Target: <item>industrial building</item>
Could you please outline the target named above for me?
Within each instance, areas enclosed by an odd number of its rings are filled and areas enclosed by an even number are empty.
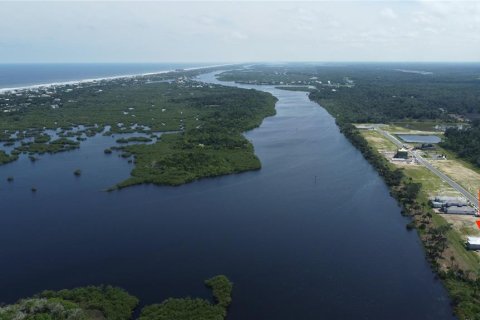
[[[470,215],[474,215],[477,213],[476,209],[468,206],[460,206],[462,207],[456,206],[451,206],[449,207],[444,207],[443,210],[446,214],[457,214]]]
[[[449,201],[444,203],[445,206],[448,207],[455,206],[459,207],[468,206],[468,202],[465,200],[458,200],[454,201]]]
[[[440,210],[447,214],[475,215],[478,213],[475,208],[471,207],[466,199],[460,197],[438,196],[435,197],[430,199],[431,206]]]
[[[464,199],[460,197],[442,196],[436,196],[432,199],[435,201],[444,203],[448,202],[463,201],[464,201]]]
[[[409,158],[408,151],[408,150],[404,148],[400,148],[394,156],[392,160],[407,160]]]
[[[473,250],[479,250],[480,248],[480,237],[468,237],[467,240],[466,245],[468,249]]]

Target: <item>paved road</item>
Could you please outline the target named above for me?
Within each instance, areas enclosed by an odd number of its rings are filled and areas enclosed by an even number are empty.
[[[474,207],[478,209],[478,199],[473,195],[456,182],[433,166],[431,163],[426,160],[420,155],[418,151],[409,152],[419,163],[423,165],[428,169],[435,174],[445,182],[449,184],[453,188],[462,194]],[[389,133],[381,129],[379,125],[375,125],[374,129],[380,133],[397,146],[397,147],[401,148],[405,145],[401,141]]]

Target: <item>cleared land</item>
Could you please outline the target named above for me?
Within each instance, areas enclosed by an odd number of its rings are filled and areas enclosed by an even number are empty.
[[[403,169],[406,175],[416,182],[421,183],[424,191],[428,196],[434,196],[438,194],[456,196],[460,196],[460,194],[437,176],[424,167],[420,165],[406,164],[402,162],[396,162],[395,166]],[[370,130],[364,130],[360,131],[362,135],[369,143],[373,147],[379,152],[383,154],[386,152],[394,152],[398,149],[392,142],[376,131]]]
[[[460,161],[453,159],[448,160],[434,161],[430,161],[432,164],[434,166],[440,170],[453,179],[463,187],[471,193],[475,195],[480,187],[480,174],[464,165]]]
[[[377,132],[372,130],[364,130],[366,131],[361,131],[366,140],[373,145],[380,151],[384,151],[393,152],[397,150],[397,147],[390,141],[384,137],[384,136]]]
[[[437,176],[425,167],[418,165],[403,165],[404,170],[407,176],[411,178],[416,182],[421,183],[424,191],[430,196],[440,195],[455,196],[460,196],[460,193],[451,187],[445,182],[444,182]]]

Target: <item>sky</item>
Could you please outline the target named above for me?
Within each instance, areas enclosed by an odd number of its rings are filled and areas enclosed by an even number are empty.
[[[448,2],[419,0],[415,1],[311,1],[307,2],[249,1],[133,1],[59,1],[55,2],[35,1],[0,1],[0,63],[73,62],[212,62],[297,61],[480,61],[480,1],[452,1]]]

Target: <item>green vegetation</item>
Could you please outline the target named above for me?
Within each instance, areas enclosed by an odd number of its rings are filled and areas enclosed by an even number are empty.
[[[80,143],[66,138],[60,138],[46,143],[24,143],[20,146],[15,149],[16,151],[25,153],[34,154],[55,153],[69,151],[76,149],[80,147]]]
[[[274,107],[276,100],[272,95],[259,91],[205,84],[191,80],[181,74],[168,74],[172,82],[164,82],[166,75],[107,81],[47,89],[16,95],[6,95],[8,103],[3,104],[0,96],[0,109],[5,108],[9,112],[0,112],[0,139],[21,141],[21,145],[10,154],[0,153],[0,164],[17,159],[19,153],[37,154],[52,153],[76,149],[85,138],[103,132],[104,136],[118,133],[145,133],[152,137],[137,136],[117,139],[116,143],[125,144],[119,156],[128,159],[134,156],[135,165],[131,178],[118,184],[119,188],[142,183],[176,185],[203,178],[258,169],[262,166],[254,153],[253,147],[241,134],[260,125],[264,118],[275,114]],[[45,128],[56,130],[60,128],[59,139],[51,141],[49,136],[44,133]],[[131,142],[148,143],[157,138],[152,132],[172,132],[150,144],[127,144]],[[32,136],[34,142],[21,140]],[[110,154],[114,148],[108,148],[104,152]]]
[[[239,146],[228,148],[222,146],[218,149],[207,145],[198,143],[194,146],[190,146],[186,140],[186,135],[171,134],[162,136],[159,142],[152,145],[135,145],[129,146],[124,149],[127,153],[121,154],[127,157],[134,153],[136,166],[131,173],[131,178],[117,185],[120,189],[135,184],[146,183],[178,185],[204,177],[209,177],[258,169],[262,166],[254,154],[253,147],[242,135],[238,134],[236,138]],[[234,139],[227,139],[228,143]]]
[[[34,138],[34,143],[39,144],[43,144],[48,142],[52,139],[51,138],[49,135],[45,134],[42,134],[35,137]]]
[[[227,277],[220,275],[205,281],[205,283],[208,287],[212,288],[214,298],[220,307],[226,308],[230,305],[232,300],[231,295],[233,287],[233,284],[229,281]]]
[[[178,185],[204,177],[210,177],[259,169],[261,165],[250,142],[243,137],[242,132],[256,127],[261,124],[264,118],[275,114],[274,107],[276,100],[272,95],[252,90],[246,90],[217,87],[200,100],[189,97],[176,99],[183,104],[195,104],[203,116],[202,125],[178,133],[164,134],[156,143],[147,145],[143,144],[126,146],[120,149],[125,152],[122,156],[129,157],[132,153],[135,157],[135,167],[131,174],[131,178],[117,185],[118,188],[144,183]]]
[[[224,276],[217,276],[205,282],[208,287],[212,288],[214,297],[217,303],[215,305],[206,300],[196,298],[168,299],[162,303],[144,307],[138,320],[141,320],[221,320],[225,319],[228,307],[231,301],[232,283]]]
[[[34,129],[39,130],[38,135],[45,128],[54,130],[61,128],[67,131],[74,126],[83,124],[86,128],[81,133],[92,136],[102,131],[109,124],[111,132],[141,132],[147,125],[153,131],[165,131],[178,130],[180,119],[185,119],[186,126],[195,124],[196,111],[189,106],[179,104],[174,101],[177,97],[188,97],[193,101],[198,96],[208,95],[208,85],[188,80],[193,76],[217,69],[211,68],[204,70],[186,71],[93,82],[60,86],[13,93],[5,93],[0,96],[0,111],[6,111],[0,113],[0,141],[7,141],[14,132]],[[68,132],[66,137],[76,135],[72,132]],[[138,128],[130,129],[138,123]],[[54,109],[52,105],[59,106]]]
[[[29,299],[23,299],[14,304],[0,307],[0,320],[15,320],[19,319],[32,320],[102,320],[125,320],[132,319],[132,313],[139,303],[138,299],[122,289],[110,286],[90,286],[71,290],[45,291]],[[221,320],[225,319],[228,307],[231,301],[232,283],[224,276],[220,275],[205,281],[206,285],[212,289],[216,304],[213,304],[207,300],[196,298],[174,298],[168,299],[161,303],[144,307],[138,320]]]
[[[99,310],[107,320],[122,320],[130,319],[133,309],[138,305],[138,299],[130,295],[122,289],[109,286],[102,286],[98,287],[90,286],[91,287],[79,288],[70,290],[52,291],[45,291],[38,295],[39,298],[56,299],[71,301],[78,304],[83,310]]]
[[[18,159],[18,155],[11,154],[11,155],[8,154],[2,150],[0,150],[0,165],[3,164],[9,163],[17,160]]]
[[[29,320],[85,320],[90,319],[84,310],[81,309],[77,304],[67,301],[55,299],[50,300],[34,298],[32,299],[25,299],[18,302],[17,304],[4,307],[0,307],[0,320],[28,319]]]
[[[448,150],[455,152],[460,157],[468,161],[473,164],[477,167],[480,167],[480,121],[473,121],[471,128],[465,129],[448,128],[445,132],[445,140],[441,144],[442,147]]]
[[[126,320],[130,319],[133,311],[139,300],[121,289],[108,286],[101,286],[97,287],[91,286],[90,287],[80,288],[70,290],[52,291],[45,291],[32,298],[20,300],[18,303],[0,308],[0,320],[24,319],[35,320],[80,320],[95,319],[118,320]]]
[[[450,293],[451,298],[457,314],[460,319],[473,319],[475,320],[480,319],[480,280],[471,280],[462,275],[456,275],[453,271],[443,280]]]
[[[387,64],[326,64],[320,65],[291,63],[282,66],[268,65],[260,65],[253,68],[223,72],[219,79],[244,83],[301,86],[313,86],[318,89],[311,94],[312,100],[322,103],[329,102],[329,112],[337,118],[352,123],[385,123],[394,121],[417,120],[429,120],[456,121],[458,117],[452,117],[451,114],[469,117],[478,116],[480,111],[480,82],[478,78],[480,68],[479,64],[416,64],[408,65],[391,63]],[[404,69],[425,70],[431,72],[422,74],[418,73],[400,72]]]

